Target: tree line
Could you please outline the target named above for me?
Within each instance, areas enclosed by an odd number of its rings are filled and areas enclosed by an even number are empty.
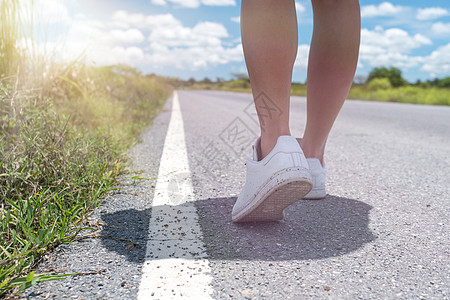
[[[368,75],[366,83],[368,84],[372,81],[376,79],[387,79],[392,87],[397,87],[409,85],[419,86],[425,88],[429,87],[446,88],[450,88],[450,77],[446,77],[441,79],[437,78],[430,80],[424,81],[418,80],[412,84],[408,83],[402,76],[401,70],[395,67],[385,68],[387,67],[376,67]]]
[[[418,80],[414,83],[410,83],[403,78],[401,70],[395,67],[374,67],[368,76],[356,75],[354,82],[354,86],[365,86],[381,88],[395,88],[405,86],[415,86],[425,88],[450,88],[450,77],[432,79],[424,81]],[[228,80],[218,77],[214,80],[207,77],[199,80],[192,77],[187,80],[176,78],[168,78],[169,81],[172,81],[173,86],[192,86],[197,83],[206,85],[215,84],[221,84],[234,81],[249,84],[249,79],[247,73],[232,73],[232,79]],[[302,83],[296,83],[297,85]],[[153,74],[149,76],[155,75]]]

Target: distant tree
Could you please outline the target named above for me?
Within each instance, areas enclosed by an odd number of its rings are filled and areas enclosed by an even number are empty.
[[[205,77],[202,82],[205,83],[209,84],[213,81],[207,77]]]
[[[368,83],[368,89],[372,91],[378,90],[380,89],[385,90],[391,88],[392,88],[392,86],[388,78],[375,78]]]
[[[187,80],[187,84],[191,86],[196,83],[196,80],[192,77]]]
[[[369,74],[367,79],[367,83],[368,83],[372,80],[378,78],[387,78],[390,82],[393,87],[397,87],[402,86],[408,84],[405,80],[401,75],[401,70],[395,67],[388,68],[384,67],[380,67],[378,68],[374,68]]]
[[[220,77],[216,77],[216,84],[218,87],[222,87],[223,86],[225,81],[224,79]]]
[[[450,88],[450,77],[445,77],[447,78],[440,79],[438,85],[439,88]]]
[[[430,82],[428,81],[424,81],[426,82],[422,82],[420,85],[420,87],[425,88],[430,88]]]
[[[354,78],[354,82],[357,84],[362,85],[360,84],[364,84],[366,83],[368,78],[366,77],[368,76],[360,75],[356,75]]]
[[[249,77],[247,73],[232,73],[231,75],[237,80],[244,80],[249,81]]]

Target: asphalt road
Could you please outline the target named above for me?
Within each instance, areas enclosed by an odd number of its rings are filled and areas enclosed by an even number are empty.
[[[250,144],[258,133],[251,95],[210,91],[178,91],[183,120],[188,159],[199,222],[210,267],[212,297],[219,299],[450,299],[450,243],[449,239],[450,175],[450,107],[445,107],[354,101],[347,101],[330,135],[325,159],[328,173],[326,199],[318,201],[300,201],[287,209],[285,219],[279,222],[263,224],[235,224],[231,222],[231,208],[245,180],[244,159],[251,155]],[[92,216],[92,222],[101,225],[97,233],[101,237],[83,239],[73,245],[63,245],[47,256],[40,266],[41,271],[90,273],[60,281],[41,284],[26,291],[26,296],[32,299],[56,298],[79,299],[133,299],[137,297],[145,251],[152,199],[172,104],[171,100],[166,103],[166,110],[156,118],[154,123],[142,136],[143,142],[130,151],[135,170],[144,170],[143,175],[152,179],[141,182],[126,181],[122,191],[110,196]],[[292,96],[291,113],[291,133],[300,137],[305,124],[305,98]]]

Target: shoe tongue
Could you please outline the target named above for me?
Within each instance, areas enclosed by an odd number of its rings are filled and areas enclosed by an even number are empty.
[[[258,138],[254,143],[252,147],[253,149],[253,160],[255,161],[259,161],[262,155],[261,154],[261,146],[260,137],[258,137]]]

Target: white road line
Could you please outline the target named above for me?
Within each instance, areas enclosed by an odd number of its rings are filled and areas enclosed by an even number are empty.
[[[139,288],[138,299],[195,299],[212,299],[212,294],[210,268],[202,238],[202,233],[199,225],[197,212],[193,202],[194,197],[185,141],[183,122],[177,92],[174,92],[171,117],[162,154],[152,207],[151,218],[149,224],[149,238],[147,243],[146,256]]]

